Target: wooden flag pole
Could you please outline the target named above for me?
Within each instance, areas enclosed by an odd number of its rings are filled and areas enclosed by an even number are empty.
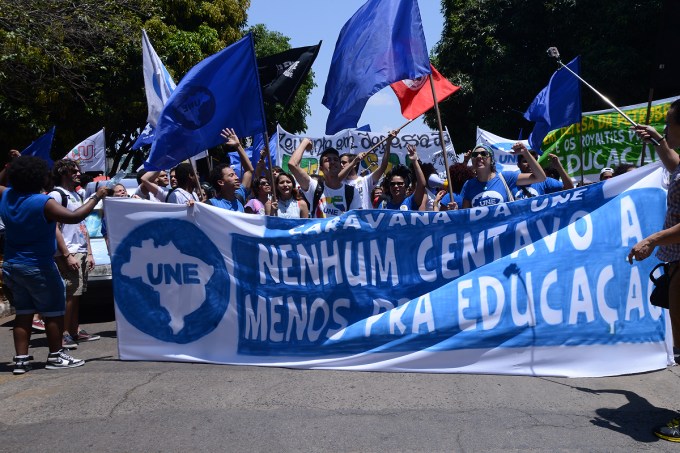
[[[374,145],[368,150],[367,149],[366,153],[372,153],[390,137],[389,134],[387,136]],[[405,123],[401,126],[395,130],[395,133],[399,133],[402,129],[413,122],[413,121],[418,118],[414,118]]]
[[[448,184],[449,193],[451,202],[455,201],[454,200],[453,192],[446,148],[444,144],[444,138],[443,129],[440,112],[438,104],[434,82],[432,75],[430,73],[429,78],[434,102],[434,106],[437,118],[440,139],[440,143],[442,150],[444,161],[445,168]]]
[[[271,159],[271,154],[269,146],[269,136],[265,126],[264,133],[264,147],[267,154],[267,158],[269,165],[269,170],[268,170],[271,187],[272,202],[277,202],[275,182],[273,176],[273,167]]]

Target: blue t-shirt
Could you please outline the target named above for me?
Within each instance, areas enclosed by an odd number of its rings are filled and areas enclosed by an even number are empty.
[[[551,177],[547,177],[545,181],[538,183],[534,183],[528,186],[523,186],[530,193],[532,197],[545,194],[548,194],[560,191],[564,189],[563,183]],[[522,186],[514,186],[513,192],[515,199],[531,198],[521,189]]]
[[[454,200],[457,204],[459,209],[462,209],[463,199],[461,195],[454,192]],[[448,205],[449,202],[450,204],[450,193],[447,193],[440,201],[440,207]]]
[[[472,207],[476,207],[494,205],[509,201],[508,193],[497,173],[496,176],[487,182],[480,182],[477,178],[473,178],[466,181],[461,191],[461,199],[470,201]],[[503,171],[502,174],[510,190],[516,186],[517,177],[520,172]]]
[[[209,199],[210,204],[216,207],[232,211],[244,212],[244,207],[240,200],[236,197],[232,202],[223,198],[213,198]],[[246,196],[245,190],[241,187],[235,191],[235,195],[241,195],[244,200]]]
[[[33,266],[53,265],[56,251],[56,223],[46,219],[44,213],[45,204],[52,198],[45,194],[28,194],[17,191],[8,187],[3,193],[0,202],[0,214],[5,224],[5,245],[4,260],[9,263]]]
[[[391,200],[383,202],[382,209],[403,210],[401,211],[410,210],[417,210],[418,208],[414,209],[412,208],[414,195],[412,194],[404,199],[400,204],[393,203]]]

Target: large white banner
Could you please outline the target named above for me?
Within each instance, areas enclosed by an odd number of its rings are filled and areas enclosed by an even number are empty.
[[[124,360],[190,361],[325,369],[570,376],[601,376],[641,372],[665,367],[673,361],[666,340],[665,313],[647,302],[652,288],[647,275],[657,261],[653,258],[630,265],[625,259],[632,245],[662,226],[666,198],[660,166],[653,164],[609,181],[554,194],[487,207],[435,213],[380,210],[352,211],[338,218],[299,220],[234,213],[200,203],[190,207],[123,199],[104,200],[110,238],[120,357]]]
[[[106,153],[104,129],[103,129],[84,140],[73,148],[63,159],[78,161],[81,171],[106,172],[105,163]]]
[[[382,140],[387,137],[387,133],[382,134],[351,129],[344,130],[334,135],[314,138],[303,135],[292,134],[286,131],[279,124],[278,161],[284,170],[288,172],[288,162],[292,154],[303,138],[310,138],[313,143],[313,149],[305,153],[301,162],[302,168],[310,174],[316,174],[319,169],[319,156],[325,149],[332,147],[338,150],[340,154],[347,153],[357,154],[367,151]],[[417,147],[419,159],[424,163],[433,163],[440,177],[445,178],[446,173],[439,132],[424,132],[422,133],[400,133],[396,140],[391,147],[390,164],[387,171],[394,165],[408,165],[406,146],[411,144]],[[361,162],[359,171],[361,175],[375,170],[379,167],[384,151],[383,144]],[[443,135],[449,166],[457,161],[457,157],[447,131]]]

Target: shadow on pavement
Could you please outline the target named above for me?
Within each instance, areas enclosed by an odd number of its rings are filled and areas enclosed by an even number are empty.
[[[612,430],[629,436],[639,442],[655,442],[660,440],[653,433],[654,428],[665,425],[669,420],[678,416],[677,412],[667,409],[658,408],[650,403],[645,399],[633,392],[619,389],[601,389],[595,390],[578,388],[580,390],[587,391],[595,394],[604,393],[617,394],[625,396],[629,402],[618,408],[602,408],[595,410],[598,416],[590,421],[593,425]]]

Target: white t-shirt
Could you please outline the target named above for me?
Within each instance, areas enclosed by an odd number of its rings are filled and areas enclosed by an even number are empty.
[[[352,181],[347,179],[343,181],[346,184],[350,185],[355,188],[357,193],[360,197],[362,201],[362,209],[373,209],[371,197],[371,192],[375,186],[375,183],[373,179],[373,173],[365,176],[360,176]]]
[[[59,224],[63,236],[69,253],[87,253],[87,230],[84,220],[77,224]],[[80,195],[76,192],[69,191],[61,187],[56,187],[68,195],[68,200],[66,208],[73,212],[83,205]],[[48,194],[59,203],[63,205],[62,200],[62,195],[58,190],[54,190]]]
[[[332,189],[325,185],[323,193],[319,201],[318,206],[310,206],[312,217],[317,218],[335,217],[353,209],[362,209],[362,200],[355,188],[354,191],[354,196],[351,204],[348,209],[345,197],[345,183],[338,189]],[[308,190],[303,192],[310,204],[313,204],[314,193],[318,185],[318,180],[311,178]]]
[[[193,200],[197,203],[199,201],[198,197],[194,191],[190,193],[185,190],[178,187],[170,193],[167,197],[167,202],[171,203],[180,204],[186,204],[189,200]]]
[[[156,202],[165,202],[169,192],[169,188],[165,187],[158,186],[158,189],[155,194],[151,191],[148,192],[148,195],[145,195],[140,185],[135,191],[134,195],[138,196],[143,199]]]

